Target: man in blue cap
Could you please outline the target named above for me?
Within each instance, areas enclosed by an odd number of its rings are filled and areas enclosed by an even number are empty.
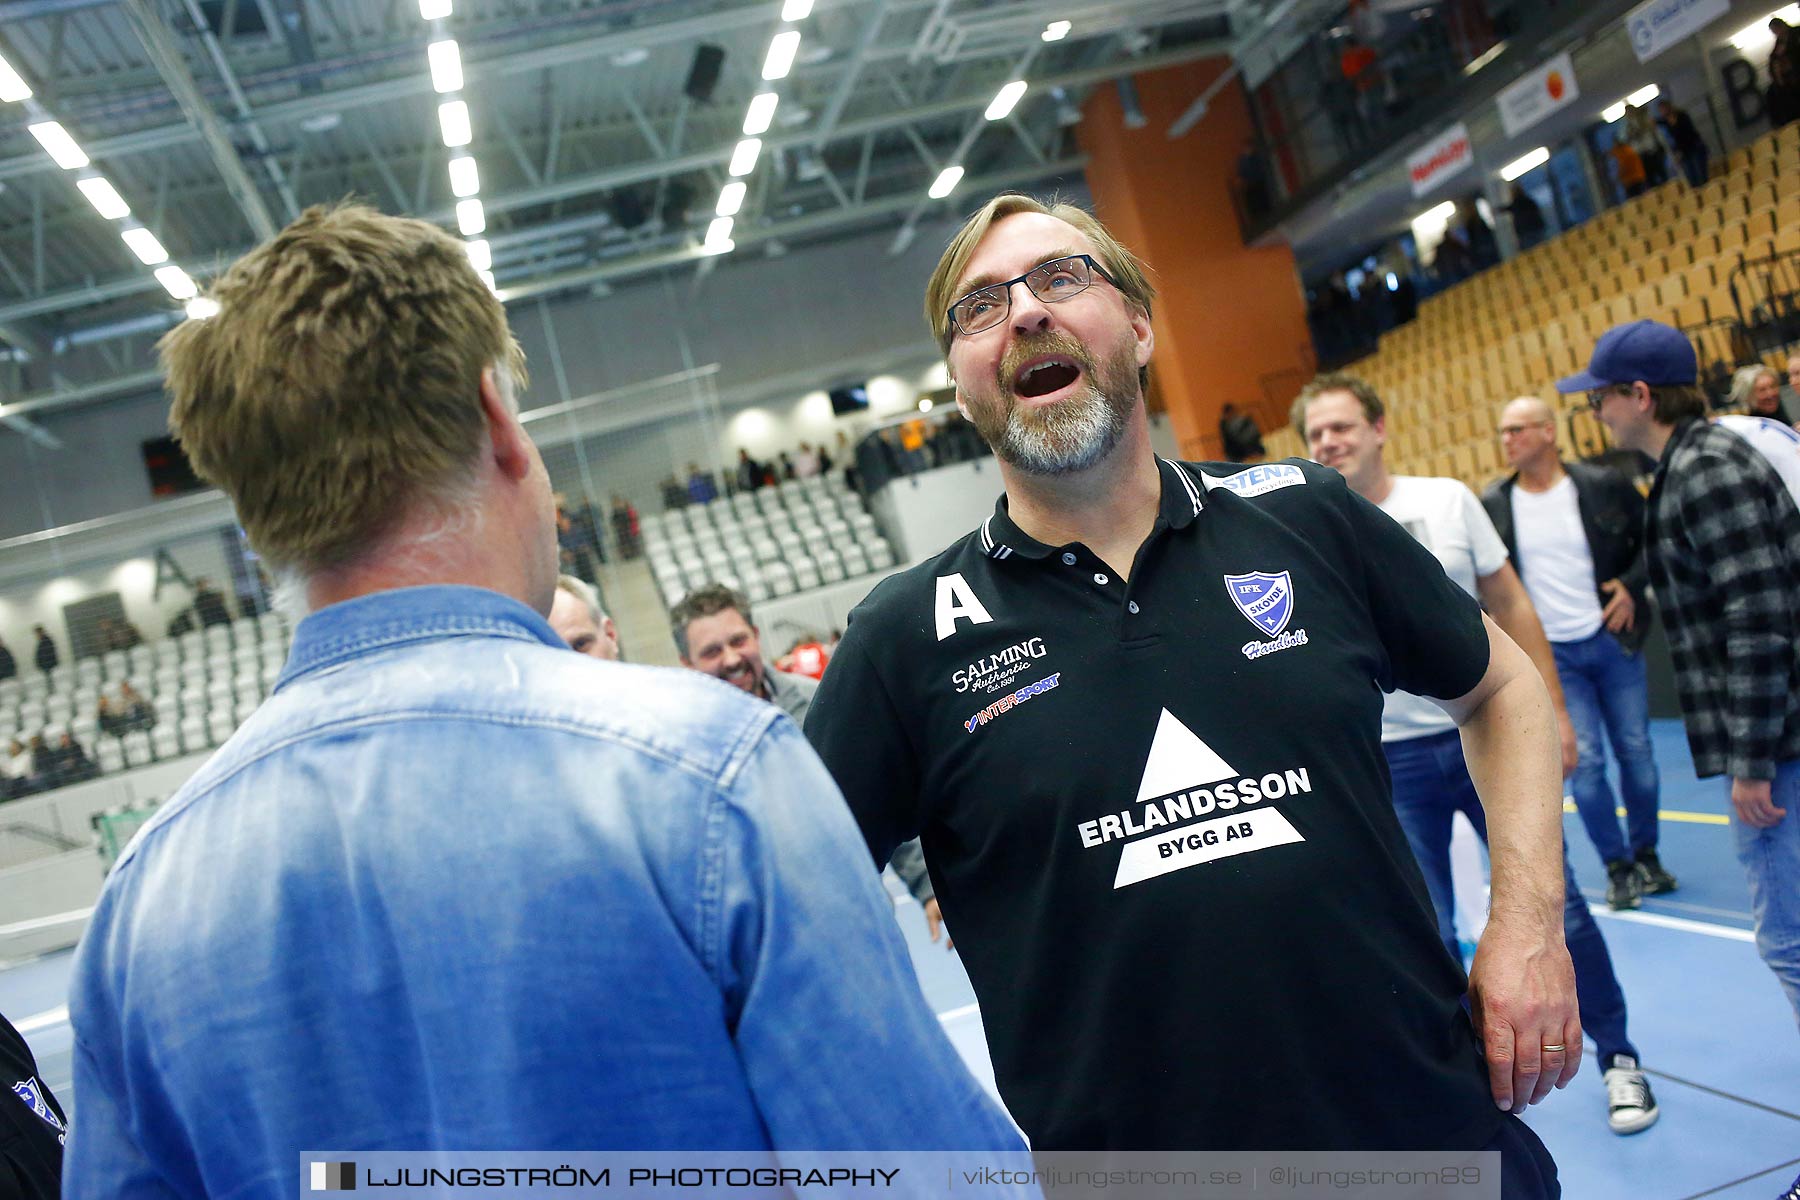
[[[1620,446],[1644,452],[1659,462],[1647,503],[1645,541],[1650,577],[1665,619],[1688,740],[1698,777],[1728,776],[1737,854],[1747,873],[1758,947],[1800,1017],[1800,811],[1800,631],[1800,510],[1767,459],[1735,434],[1708,422],[1692,347],[1682,332],[1656,321],[1642,320],[1612,328],[1598,340],[1587,371],[1558,381],[1559,392],[1588,392],[1589,404]]]

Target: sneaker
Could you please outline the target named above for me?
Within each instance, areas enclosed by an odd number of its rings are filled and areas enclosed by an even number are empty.
[[[1643,849],[1636,854],[1635,868],[1641,893],[1645,895],[1660,895],[1678,890],[1678,881],[1662,866],[1655,849]]]
[[[1660,1115],[1658,1106],[1646,1077],[1633,1057],[1623,1054],[1614,1054],[1607,1061],[1603,1074],[1609,1105],[1608,1121],[1613,1133],[1624,1135],[1639,1132],[1654,1124]]]
[[[1618,860],[1606,865],[1609,880],[1606,891],[1607,905],[1614,911],[1641,908],[1641,887],[1636,865],[1632,861]]]

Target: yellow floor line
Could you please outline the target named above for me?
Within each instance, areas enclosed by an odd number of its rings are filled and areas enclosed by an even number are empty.
[[[1681,823],[1689,823],[1722,826],[1729,826],[1729,816],[1722,814],[1688,812],[1672,810],[1659,810],[1659,820]],[[1577,809],[1573,801],[1565,799],[1562,810],[1566,813],[1575,813]],[[1628,816],[1623,806],[1616,809],[1616,815],[1622,818]]]

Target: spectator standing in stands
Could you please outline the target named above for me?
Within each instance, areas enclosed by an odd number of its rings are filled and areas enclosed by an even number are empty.
[[[719,491],[717,479],[711,471],[704,471],[695,463],[690,463],[687,493],[691,503],[705,505],[718,497]]]
[[[737,491],[741,493],[754,491],[761,487],[763,482],[764,468],[749,456],[747,449],[740,447],[738,451],[738,460],[735,468],[734,483]]]
[[[822,469],[820,457],[807,442],[801,442],[794,458],[794,477],[798,479],[807,479],[819,475]]]
[[[1709,176],[1709,148],[1688,113],[1665,98],[1657,101],[1658,122],[1674,151],[1689,187],[1699,188],[1705,184]]]
[[[229,625],[232,619],[223,594],[204,576],[195,579],[193,587],[193,608],[202,627]]]
[[[98,700],[96,717],[98,727],[102,733],[115,738],[122,737],[127,730],[122,716],[114,711],[111,697],[102,694]]]
[[[571,511],[564,496],[558,493],[554,498],[559,560],[564,569],[586,579],[594,578],[597,570],[593,539]]]
[[[286,1197],[305,1148],[436,1150],[1017,1148],[1018,1138],[961,1063],[918,991],[885,893],[868,869],[840,797],[794,727],[774,709],[678,672],[596,664],[570,652],[545,621],[555,591],[557,550],[551,482],[518,414],[523,356],[459,240],[433,225],[343,205],[312,210],[215,279],[216,316],[179,325],[161,344],[173,427],[199,474],[231,495],[251,545],[308,603],[276,692],[141,830],[108,877],[72,971],[69,1000],[81,1117],[69,1136],[64,1196],[78,1200],[134,1194]],[[867,1071],[877,1061],[905,1066],[873,1089]]]
[[[1482,270],[1497,264],[1500,260],[1498,241],[1492,227],[1482,216],[1475,200],[1466,200],[1460,205],[1462,212],[1461,228],[1476,270]]]
[[[686,507],[690,501],[687,491],[677,476],[670,474],[660,486],[665,511],[675,511]]]
[[[642,552],[641,526],[638,513],[634,506],[619,493],[614,493],[611,498],[611,517],[615,542],[619,546],[621,559],[636,559]]]
[[[1335,372],[1308,383],[1294,405],[1294,425],[1303,431],[1314,459],[1341,472],[1350,488],[1385,512],[1439,561],[1446,572],[1530,657],[1555,702],[1564,777],[1578,766],[1578,738],[1567,712],[1554,659],[1529,596],[1508,560],[1507,550],[1475,495],[1458,479],[1394,476],[1385,467],[1386,411],[1375,389],[1354,376]],[[1382,749],[1391,771],[1393,803],[1426,882],[1441,938],[1452,957],[1462,957],[1454,927],[1450,843],[1453,816],[1460,811],[1486,843],[1488,818],[1469,773],[1462,741],[1445,711],[1424,697],[1397,689],[1387,696],[1381,721]],[[1621,1136],[1643,1130],[1659,1119],[1659,1108],[1627,1030],[1627,1006],[1606,943],[1578,886],[1562,846],[1562,925],[1574,973],[1583,1032],[1594,1041],[1607,1093],[1609,1127]]]
[[[0,681],[17,677],[17,663],[13,654],[5,644],[3,640],[0,640]]]
[[[34,630],[36,641],[34,652],[34,661],[39,670],[46,675],[55,670],[60,661],[59,649],[43,625],[35,625]]]
[[[787,451],[783,450],[779,452],[775,463],[770,465],[778,474],[779,480],[783,482],[791,481],[796,478],[794,465]]]
[[[1767,63],[1771,84],[1765,95],[1771,128],[1779,128],[1800,117],[1800,33],[1780,18],[1770,18],[1769,28],[1775,39]]]
[[[1605,467],[1563,462],[1557,451],[1554,414],[1541,399],[1523,396],[1506,405],[1498,434],[1513,474],[1489,488],[1482,500],[1544,625],[1578,743],[1578,762],[1569,782],[1579,815],[1608,874],[1607,902],[1614,911],[1640,907],[1639,896],[1672,893],[1678,885],[1659,860],[1659,778],[1650,737],[1647,675],[1641,650],[1654,616],[1646,594],[1648,578],[1643,556],[1643,501],[1632,481]],[[1605,768],[1607,742],[1619,766],[1619,792],[1628,825],[1622,835]]]
[[[1641,158],[1626,136],[1615,134],[1615,140],[1609,151],[1613,162],[1615,178],[1627,200],[1642,194],[1646,186],[1646,172]]]
[[[1781,396],[1781,377],[1774,369],[1762,364],[1751,364],[1740,368],[1734,373],[1729,394],[1729,403],[1732,408],[1742,410],[1753,416],[1767,417],[1791,425],[1796,420]]]
[[[1460,229],[1447,229],[1434,252],[1432,268],[1442,286],[1448,286],[1471,276],[1476,268],[1475,259]]]
[[[1660,186],[1668,177],[1666,149],[1659,133],[1657,124],[1648,106],[1629,107],[1624,119],[1626,135],[1644,168],[1646,187]]]
[[[1696,353],[1683,332],[1658,322],[1642,320],[1613,328],[1598,339],[1587,370],[1557,382],[1560,392],[1583,392],[1619,446],[1645,453],[1658,462],[1647,503],[1646,548],[1650,580],[1665,621],[1682,712],[1697,776],[1727,778],[1738,859],[1747,874],[1758,948],[1800,1018],[1800,770],[1800,632],[1794,598],[1800,591],[1800,511],[1772,465],[1741,437],[1706,420],[1706,401],[1698,389]]]
[[[1547,231],[1547,225],[1539,206],[1524,187],[1514,181],[1510,186],[1510,198],[1505,210],[1511,219],[1513,230],[1521,251],[1531,248],[1543,239]]]
[[[28,1044],[6,1017],[0,1015],[0,1114],[0,1147],[0,1184],[4,1184],[8,1200],[57,1200],[61,1195],[61,1168],[67,1129],[66,1114],[43,1080]]]
[[[612,618],[605,612],[593,587],[583,580],[565,574],[558,577],[557,588],[548,618],[550,626],[575,652],[606,661],[617,661],[620,657],[618,633]]]
[[[1219,429],[1225,458],[1235,463],[1262,459],[1266,454],[1259,429],[1254,418],[1247,413],[1240,412],[1234,403],[1226,402],[1223,406],[1219,423]]]
[[[121,618],[114,623],[114,638],[108,645],[108,650],[129,650],[143,643],[143,636],[137,626],[128,619]]]

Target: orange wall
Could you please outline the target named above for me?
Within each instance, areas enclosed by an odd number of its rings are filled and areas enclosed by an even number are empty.
[[[1151,371],[1185,457],[1220,458],[1217,426],[1221,407],[1228,401],[1255,413],[1265,432],[1285,423],[1285,403],[1312,372],[1304,296],[1290,249],[1284,244],[1258,249],[1244,247],[1231,195],[1238,157],[1252,128],[1244,92],[1236,83],[1221,90],[1204,118],[1180,140],[1169,142],[1165,131],[1229,63],[1223,57],[1135,76],[1146,127],[1125,129],[1115,87],[1103,84],[1091,93],[1076,135],[1088,158],[1087,179],[1098,215],[1116,235],[1149,264],[1158,295],[1153,322],[1157,340]],[[1264,376],[1283,373],[1275,398],[1265,396]]]

